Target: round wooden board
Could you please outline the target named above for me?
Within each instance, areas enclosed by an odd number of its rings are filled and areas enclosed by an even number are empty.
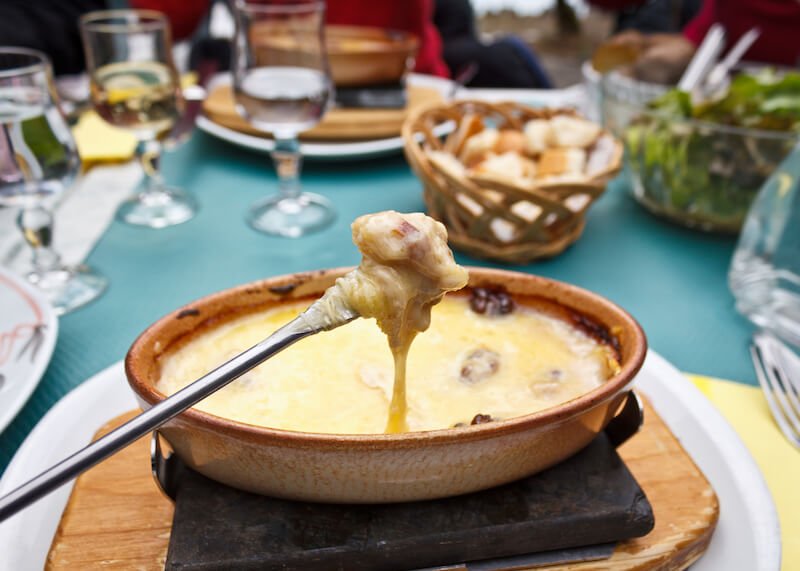
[[[312,129],[303,133],[300,137],[305,140],[345,141],[379,139],[399,136],[403,122],[411,109],[419,105],[441,101],[443,97],[438,89],[426,87],[410,86],[407,89],[407,107],[402,109],[378,109],[334,108],[328,111],[321,122]],[[265,137],[269,135],[254,128],[237,113],[234,101],[232,87],[228,85],[220,85],[212,91],[203,102],[203,111],[208,118],[223,126],[243,133]]]
[[[174,505],[159,492],[150,473],[149,438],[143,438],[80,476],[75,485],[48,554],[46,569],[53,571],[103,569],[164,569]],[[645,399],[645,422],[641,432],[620,447],[619,453],[648,497],[655,515],[655,527],[647,536],[619,543],[609,560],[551,566],[545,569],[583,571],[601,568],[615,571],[674,570],[684,569],[699,558],[707,548],[719,516],[719,502],[709,483],[662,420]],[[140,411],[131,411],[111,421],[98,432],[97,437],[109,432]]]

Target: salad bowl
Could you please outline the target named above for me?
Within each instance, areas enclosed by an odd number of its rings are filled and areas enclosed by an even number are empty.
[[[605,92],[604,107],[606,122],[624,140],[634,198],[649,211],[683,225],[708,231],[735,233],[739,231],[749,208],[758,191],[772,173],[800,140],[800,107],[790,94],[800,92],[800,74],[791,72],[781,76],[761,72],[752,74],[741,74],[732,79],[724,92],[709,100],[698,101],[689,94],[675,89],[647,102],[626,100]]]

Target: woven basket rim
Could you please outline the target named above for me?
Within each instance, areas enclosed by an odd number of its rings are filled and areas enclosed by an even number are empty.
[[[448,151],[457,160],[464,141],[484,128],[488,117],[492,118],[500,129],[508,127],[521,130],[527,120],[562,115],[581,117],[574,109],[563,107],[548,107],[536,108],[513,102],[490,102],[470,99],[453,102],[432,102],[413,110],[402,127],[405,154],[412,169],[421,181],[428,213],[446,226],[454,249],[494,261],[521,263],[559,254],[580,237],[585,226],[585,215],[592,203],[603,194],[609,180],[622,169],[623,143],[602,127],[593,145],[611,145],[600,151],[609,153],[608,162],[603,169],[583,179],[554,180],[525,185],[493,177],[467,176],[441,161],[431,160],[429,149]],[[453,129],[443,136],[437,128],[450,121],[454,122]]]

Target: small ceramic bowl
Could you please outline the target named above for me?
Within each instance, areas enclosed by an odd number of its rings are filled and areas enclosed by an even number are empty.
[[[558,314],[607,339],[619,349],[621,370],[601,386],[566,403],[524,416],[461,428],[400,434],[352,435],[305,433],[260,427],[225,419],[191,408],[162,427],[161,432],[181,459],[196,471],[225,484],[256,493],[297,500],[340,503],[379,503],[431,499],[456,495],[493,487],[528,476],[566,459],[590,442],[616,414],[645,358],[647,342],[641,328],[629,314],[603,297],[570,285],[530,275],[499,270],[470,268],[470,287],[502,286],[521,304],[543,304],[556,309]],[[156,388],[162,360],[194,337],[238,317],[296,299],[318,296],[348,269],[336,269],[277,277],[229,289],[206,297],[177,310],[151,325],[133,344],[125,361],[127,379],[144,409],[166,398]]]
[[[416,37],[406,32],[368,27],[342,26],[326,26],[326,42],[332,77],[336,85],[341,87],[397,83],[413,68],[419,42]]]
[[[415,36],[407,32],[371,27],[328,25],[325,29],[325,42],[332,80],[336,86],[345,87],[399,83],[408,71],[413,68],[419,42]],[[314,52],[304,54],[296,39],[290,36],[275,36],[271,26],[261,30],[257,23],[254,27],[254,41],[256,53],[259,54],[261,49],[269,49],[261,57],[276,64],[293,65],[307,57],[315,60],[317,56]]]

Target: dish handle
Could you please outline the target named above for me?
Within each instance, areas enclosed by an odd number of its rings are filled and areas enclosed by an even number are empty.
[[[184,465],[183,463],[170,447],[168,450],[162,443],[162,439],[158,430],[152,432],[150,452],[152,475],[160,491],[170,500],[175,501],[178,483],[183,475]]]
[[[642,425],[644,420],[644,412],[642,402],[638,395],[633,390],[629,390],[625,396],[625,400],[620,409],[617,415],[612,418],[605,428],[605,432],[610,442],[615,448],[618,447],[638,432]]]

